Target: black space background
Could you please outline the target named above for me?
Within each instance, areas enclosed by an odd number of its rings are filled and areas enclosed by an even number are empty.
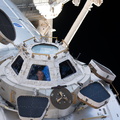
[[[120,39],[120,20],[119,5],[118,0],[104,0],[101,6],[99,7],[93,5],[93,7],[84,20],[79,29],[75,35],[69,46],[70,52],[73,57],[77,57],[80,52],[81,54],[79,60],[86,63],[87,64],[89,63],[91,59],[94,59],[100,63],[111,69],[113,73],[117,76],[113,83],[120,94],[120,59],[120,47],[119,43]],[[78,15],[85,1],[86,0],[81,0],[81,3],[79,7],[74,6],[71,1],[65,4],[62,11],[58,17],[54,19],[54,28],[57,31],[52,34],[60,40],[64,39],[68,32],[74,21]]]

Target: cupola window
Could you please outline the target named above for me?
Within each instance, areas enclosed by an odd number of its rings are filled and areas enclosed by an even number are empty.
[[[46,81],[50,81],[50,77],[49,70],[48,66],[40,65],[33,64],[30,69],[27,79],[34,80],[39,80]]]
[[[59,64],[60,71],[61,77],[62,79],[71,75],[75,73],[76,71],[74,67],[69,60],[67,60]]]
[[[18,75],[22,67],[24,61],[22,57],[20,56],[18,56],[11,66],[17,75]]]

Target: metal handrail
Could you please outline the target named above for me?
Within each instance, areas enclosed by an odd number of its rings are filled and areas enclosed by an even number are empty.
[[[81,119],[82,120],[88,120],[100,118],[106,118],[108,116],[96,116],[98,117],[93,117]]]
[[[38,56],[43,55],[48,57],[48,59],[50,59],[50,55],[48,54],[44,54],[36,53],[32,53],[32,57],[34,57],[34,55],[40,55]]]
[[[35,37],[32,37],[22,42],[24,43],[30,40],[34,39],[35,41]]]
[[[55,54],[54,58],[56,58],[58,54],[62,53],[63,52],[67,52],[68,50],[68,48],[65,49]]]
[[[116,93],[116,96],[119,96],[119,93],[112,83],[110,83],[110,84]]]
[[[64,41],[66,40],[62,40],[62,41],[68,48],[68,44]]]

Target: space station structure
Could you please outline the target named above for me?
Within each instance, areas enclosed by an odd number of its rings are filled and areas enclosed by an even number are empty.
[[[15,4],[16,4],[19,9],[31,20],[33,17],[34,21],[35,19],[39,19],[41,16],[41,15],[45,17],[47,19],[53,19],[57,17],[59,15],[63,8],[64,4],[65,4],[71,0],[10,0]],[[72,2],[75,6],[79,6],[80,2],[80,0],[73,0]]]
[[[71,28],[63,41],[58,41],[56,37],[54,42],[44,39],[49,36],[46,33],[44,37],[45,31],[39,32],[35,27],[30,21],[32,21],[34,17],[32,15],[33,10],[37,11],[35,14],[36,18],[33,20],[43,20],[44,22],[48,19],[48,15],[53,18],[58,16],[61,10],[63,4],[69,1],[58,0],[54,1],[31,0],[28,0],[23,2],[23,0],[2,0],[0,7],[0,73],[0,119],[5,120],[47,120],[68,120],[72,120],[101,119],[106,118],[106,120],[119,120],[119,114],[120,108],[117,101],[115,96],[110,88],[110,86],[117,76],[108,68],[93,59],[87,64],[76,59],[70,54],[69,49],[69,45],[73,37],[77,31],[87,14],[91,9],[93,4],[100,6],[103,1],[101,0],[87,0],[82,10],[73,24]],[[42,10],[40,6],[47,6],[49,13],[46,15]],[[77,6],[80,1],[74,1],[72,2]],[[58,12],[56,10],[56,6],[59,6],[60,8]],[[113,110],[117,105],[117,110]],[[48,32],[52,33],[49,29]],[[41,14],[41,18],[36,15],[40,16]]]
[[[16,109],[18,108],[19,115],[22,120],[29,118],[30,119],[36,118],[41,114],[41,118],[45,113],[45,118],[60,118],[72,113],[75,109],[78,104],[83,103],[87,104],[95,108],[99,108],[108,103],[109,99],[110,99],[110,95],[104,87],[100,81],[93,82],[91,79],[91,70],[89,66],[79,61],[74,59],[70,54],[67,48],[60,45],[60,43],[51,43],[53,44],[47,42],[35,43],[31,45],[27,46],[27,42],[32,41],[36,41],[32,38],[24,42],[24,45],[20,46],[18,54],[13,59],[8,59],[0,65],[1,72],[0,74],[1,80],[0,84],[1,88],[0,93],[2,97]],[[104,77],[111,82],[115,77],[113,73],[103,66],[102,66],[94,60],[90,61],[90,66],[96,70],[96,64],[98,67],[98,75]],[[42,113],[33,113],[33,114],[28,112],[29,107],[33,112],[35,106],[37,106],[39,110],[42,104],[43,109]],[[39,80],[35,77],[40,69],[44,75],[43,80]],[[104,71],[104,75],[107,75],[107,77],[99,74]],[[31,104],[34,104],[34,106],[30,107]],[[100,91],[101,97],[99,94]],[[42,101],[46,101],[45,103]]]
[[[59,15],[63,9],[64,5],[71,0],[11,0],[21,11],[34,25],[40,33],[41,34],[43,35],[41,36],[53,36],[53,32],[57,31],[53,28],[53,19],[54,19],[59,16]],[[72,2],[75,6],[79,6],[80,2],[80,0],[73,0]],[[48,40],[51,42],[53,40],[49,38]]]

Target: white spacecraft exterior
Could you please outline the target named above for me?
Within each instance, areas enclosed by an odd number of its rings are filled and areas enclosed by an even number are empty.
[[[55,37],[50,36],[54,30],[52,27],[52,20],[58,16],[61,11],[64,4],[68,2],[68,0],[10,0],[1,0],[0,3],[0,119],[3,120],[58,120],[93,120],[91,119],[100,120],[120,120],[120,106],[118,101],[119,95],[117,91],[114,87],[112,83],[115,80],[116,76],[111,70],[103,65],[92,59],[88,65],[80,61],[75,59],[70,55],[69,50],[69,45],[73,37],[77,31],[87,14],[91,9],[93,4],[97,5],[98,7],[102,4],[103,0],[87,0],[84,6],[64,40],[60,42],[57,41],[53,43],[51,40]],[[42,71],[43,78],[42,80],[38,80],[37,71]],[[80,2],[79,0],[73,0],[74,6],[79,6]],[[116,93],[115,94],[109,85],[113,86]],[[35,21],[34,25],[30,22],[34,22]],[[46,8],[46,11],[43,9]]]

